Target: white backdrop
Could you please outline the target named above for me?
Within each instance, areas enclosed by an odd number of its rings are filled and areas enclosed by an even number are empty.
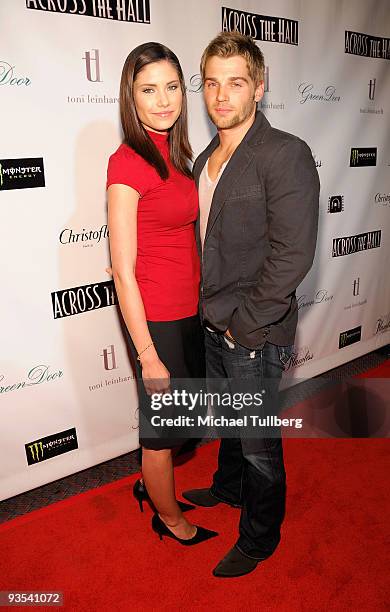
[[[298,290],[300,320],[294,354],[285,373],[288,380],[311,377],[388,343],[390,328],[389,232],[390,98],[389,0],[186,0],[60,0],[0,0],[0,96],[1,118],[0,147],[0,181],[2,273],[0,385],[1,433],[0,500],[137,448],[137,403],[133,376],[106,268],[109,262],[106,220],[105,186],[107,159],[121,141],[118,107],[119,80],[123,63],[132,47],[152,39],[172,47],[182,62],[188,88],[191,141],[196,155],[204,148],[214,133],[204,113],[199,81],[199,58],[206,44],[223,28],[236,28],[256,38],[265,55],[267,70],[263,111],[274,126],[298,135],[309,143],[317,164],[322,184],[319,239],[314,267]],[[342,241],[338,238],[363,236]]]

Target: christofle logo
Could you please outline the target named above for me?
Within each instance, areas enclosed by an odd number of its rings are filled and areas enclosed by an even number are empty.
[[[339,340],[339,349],[340,349],[358,342],[361,340],[361,333],[363,327],[359,326],[354,328],[340,333]]]
[[[0,159],[0,190],[9,190],[30,188],[45,187],[45,179],[43,162],[43,158],[21,158],[17,159]]]
[[[117,297],[113,281],[107,281],[98,283],[71,288],[64,290],[53,292],[51,294],[53,313],[54,319],[70,316],[114,305],[118,303]]]
[[[370,100],[374,100],[375,96],[376,80],[376,78],[369,80],[369,98]]]
[[[115,350],[114,345],[110,345],[107,349],[106,347],[100,355],[104,357],[103,358],[104,369],[108,371],[113,370],[119,368],[116,364]]]
[[[32,84],[30,78],[17,76],[15,72],[14,73],[15,67],[5,61],[0,60],[0,86],[4,86],[6,85],[18,87],[28,86]]]
[[[32,465],[79,448],[78,447],[77,435],[75,427],[61,432],[47,436],[38,440],[25,444],[25,448],[28,465]]]
[[[336,89],[333,85],[329,85],[320,93],[313,92],[314,86],[313,84],[304,82],[298,86],[298,90],[301,95],[300,103],[303,104],[309,101],[332,102],[339,102],[341,98],[336,95]]]
[[[95,243],[99,244],[103,239],[107,239],[109,235],[107,224],[103,224],[98,230],[87,230],[84,228],[82,228],[81,232],[76,232],[70,228],[66,228],[62,230],[59,236],[59,240],[61,244],[65,245],[74,244],[82,245],[84,247],[93,247]]]
[[[92,82],[102,82],[100,71],[100,58],[98,49],[93,49],[92,52],[86,51],[83,57],[86,63],[86,75],[88,80]]]
[[[240,10],[222,7],[222,31],[238,31],[242,34],[247,35],[256,40],[294,45],[298,45],[298,21],[286,18],[268,16],[245,12]]]
[[[376,166],[377,158],[377,150],[376,146],[371,148],[351,148],[350,161],[350,167]]]
[[[343,256],[375,248],[379,248],[381,245],[381,229],[373,231],[351,236],[340,237],[333,239],[332,257],[336,257]]]
[[[31,9],[56,12],[61,14],[82,15],[99,18],[136,23],[150,24],[150,0],[26,0],[26,8]]]
[[[328,212],[331,213],[338,213],[343,211],[344,209],[344,198],[341,194],[336,196],[330,196],[328,202]]]

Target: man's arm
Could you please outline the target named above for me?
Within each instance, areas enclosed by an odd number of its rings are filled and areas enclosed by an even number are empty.
[[[252,340],[249,344],[253,346],[260,343],[261,329],[277,322],[285,316],[291,304],[291,296],[312,266],[315,251],[318,221],[319,181],[317,170],[309,148],[306,143],[297,139],[283,144],[271,161],[265,172],[265,180],[268,232],[272,252],[266,259],[258,282],[251,290],[234,312],[229,327],[229,332],[240,343],[248,345],[248,338]]]

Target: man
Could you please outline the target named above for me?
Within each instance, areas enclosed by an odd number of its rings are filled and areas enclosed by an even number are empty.
[[[215,38],[204,51],[201,64],[205,103],[210,118],[219,132],[195,162],[194,175],[199,187],[200,215],[197,230],[198,245],[202,258],[201,312],[205,328],[207,371],[208,380],[226,378],[253,383],[265,392],[268,413],[277,414],[278,388],[284,366],[291,354],[297,323],[296,289],[312,265],[317,235],[319,184],[318,176],[309,147],[296,136],[274,129],[256,108],[264,93],[264,57],[253,40],[236,32],[224,32]],[[187,491],[183,495],[194,504],[211,507],[221,503],[242,507],[238,541],[212,572],[215,576],[232,577],[247,574],[275,551],[280,539],[280,527],[284,516],[286,488],[281,437],[246,436],[245,432],[238,438],[223,438],[220,443],[218,466],[210,488]]]

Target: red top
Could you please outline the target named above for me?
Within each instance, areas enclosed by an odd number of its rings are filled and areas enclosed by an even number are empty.
[[[168,135],[147,131],[149,135],[162,155],[169,169],[169,178],[165,181],[161,179],[155,169],[127,145],[122,144],[109,159],[107,178],[107,188],[112,184],[125,184],[136,190],[140,195],[137,213],[137,256],[135,274],[145,309],[147,321],[162,321],[175,320],[191,316],[197,313],[200,275],[200,265],[196,247],[194,227],[198,212],[198,197],[194,181],[180,173],[169,161]]]

